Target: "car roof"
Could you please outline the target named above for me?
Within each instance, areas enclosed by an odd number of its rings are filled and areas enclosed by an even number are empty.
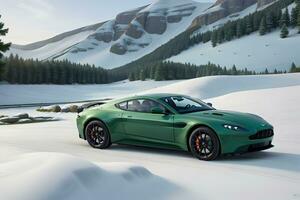
[[[177,94],[167,93],[152,93],[154,94],[149,94],[137,95],[124,98],[116,100],[120,102],[129,100],[133,99],[142,98],[148,98],[159,99],[164,97],[177,96],[186,96],[184,95]]]

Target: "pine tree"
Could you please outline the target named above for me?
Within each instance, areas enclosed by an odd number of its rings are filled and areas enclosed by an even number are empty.
[[[141,81],[145,81],[146,79],[146,71],[142,69],[140,72],[140,79]]]
[[[266,28],[267,32],[271,32],[274,27],[274,23],[273,20],[271,12],[270,14],[269,12],[266,16]]]
[[[129,73],[128,77],[129,81],[134,81],[135,80],[134,73],[132,72],[130,73]]]
[[[156,68],[155,77],[155,81],[162,81],[163,79],[163,68],[161,62]]]
[[[267,68],[266,68],[264,73],[267,74],[269,74],[269,72]]]
[[[291,25],[292,27],[296,27],[297,23],[298,11],[296,8],[293,8],[291,12]]]
[[[280,21],[280,25],[281,29],[283,25],[284,27],[284,23],[287,27],[288,26],[290,25],[290,17],[288,9],[286,8],[284,13],[283,13]]]
[[[284,24],[281,29],[281,33],[280,36],[281,38],[285,38],[289,35],[289,31],[286,25]]]
[[[232,70],[232,75],[237,75],[238,73],[237,69],[235,65],[233,65]]]
[[[297,21],[298,33],[300,33],[300,11],[299,9],[298,14]]]
[[[217,38],[218,40],[217,36],[218,38],[217,33],[217,31],[213,31],[212,36],[211,34],[211,38],[212,46],[215,47],[216,47],[217,43]]]
[[[248,15],[246,22],[246,32],[249,36],[250,32],[251,34],[253,30],[253,25],[252,18],[249,16]]]
[[[260,35],[265,35],[266,33],[266,19],[267,18],[263,17],[260,23],[259,32]]]
[[[290,73],[294,73],[297,72],[297,68],[295,64],[296,63],[292,63],[291,70],[290,68]]]
[[[243,34],[242,29],[242,24],[241,20],[238,20],[236,30],[236,35],[239,39]]]
[[[278,9],[277,18],[277,22],[276,22],[279,26],[280,28],[282,26],[281,22],[282,16],[282,10],[280,9]]]
[[[3,61],[3,53],[7,51],[9,48],[11,44],[9,43],[4,43],[0,38],[0,82],[2,79],[4,71],[4,67],[5,63]],[[0,20],[0,36],[4,36],[8,33],[8,29],[6,28],[5,30],[4,26],[4,22],[3,24]],[[1,16],[0,14],[0,18],[1,20]]]

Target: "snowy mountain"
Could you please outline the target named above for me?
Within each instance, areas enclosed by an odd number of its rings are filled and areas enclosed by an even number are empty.
[[[237,20],[257,11],[263,10],[278,0],[217,0],[215,4],[207,3],[201,3],[190,0],[156,0],[152,4],[124,12],[119,14],[112,20],[79,29],[59,35],[47,40],[23,46],[15,44],[7,54],[13,53],[25,58],[35,58],[41,60],[51,59],[60,60],[66,59],[73,62],[94,64],[109,69],[119,67],[132,62],[150,54],[169,41],[187,30],[194,30],[193,35],[216,29],[223,26],[226,22]],[[256,33],[221,45],[217,48],[213,48],[210,43],[196,45],[183,52],[169,59],[169,60],[183,63],[204,64],[210,62],[230,67],[235,63],[238,67],[261,71],[267,67],[285,70],[289,68],[292,62],[300,63],[300,58],[294,50],[300,38],[297,34],[295,30],[291,30],[292,36],[282,41],[276,32],[267,35],[263,37],[258,37]],[[294,4],[289,7],[291,10]],[[228,59],[229,56],[235,59]]]
[[[14,46],[9,53],[16,53],[25,58],[37,58],[42,60],[47,59],[56,59],[61,60],[66,59],[80,63],[88,63],[107,68],[114,68],[126,64],[151,52],[180,33],[186,30],[190,25],[192,20],[199,14],[211,6],[211,3],[200,3],[189,0],[158,0],[149,5],[118,14],[115,19],[105,22],[94,30],[87,28],[83,28],[82,31],[71,34],[67,37],[63,37],[58,41],[45,41],[41,43],[44,45],[36,45],[32,44],[24,46]]]

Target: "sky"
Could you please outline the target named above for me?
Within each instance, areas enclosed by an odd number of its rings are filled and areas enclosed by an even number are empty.
[[[109,19],[113,19],[118,13],[152,3],[155,0],[0,0],[0,15],[2,15],[0,21],[5,22],[5,27],[9,27],[9,33],[2,40],[16,44],[27,44],[49,38],[61,33],[92,24],[104,21]],[[195,0],[199,2],[211,2],[215,0]]]

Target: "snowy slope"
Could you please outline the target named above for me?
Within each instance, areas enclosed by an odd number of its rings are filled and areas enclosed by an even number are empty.
[[[213,103],[216,108],[248,112],[259,114],[274,125],[275,129],[274,148],[267,151],[232,157],[228,156],[213,162],[203,162],[191,157],[189,153],[167,150],[161,150],[118,145],[114,145],[110,149],[102,151],[91,148],[86,142],[78,139],[75,121],[76,115],[68,114],[50,114],[65,120],[51,123],[7,126],[0,126],[0,187],[1,195],[6,194],[18,195],[28,198],[40,195],[47,194],[48,200],[54,194],[61,194],[54,199],[60,200],[65,199],[63,195],[70,194],[74,199],[84,194],[99,195],[98,191],[111,191],[113,199],[119,199],[115,196],[125,199],[183,199],[197,200],[201,199],[220,200],[251,200],[256,199],[289,200],[296,200],[300,198],[300,140],[299,136],[300,126],[298,122],[300,117],[299,94],[300,86],[292,86],[283,88],[246,91],[234,93],[207,100]],[[141,172],[147,172],[145,168],[158,176],[150,175],[150,180],[140,175],[136,175],[120,162],[133,163],[132,166],[141,166]],[[40,115],[31,109],[15,109],[1,110],[1,113],[10,114],[21,112],[28,112]],[[123,175],[128,173],[136,178],[131,181],[125,181]],[[56,154],[62,153],[84,158],[90,162],[84,161],[80,159]],[[50,189],[41,182],[42,177],[48,177]],[[37,152],[57,152],[53,154],[41,154],[28,155],[24,153],[34,153]],[[201,91],[195,89],[194,96],[201,96]],[[187,83],[190,88],[199,87],[196,83],[192,84]],[[13,156],[21,156],[24,160],[15,160]],[[86,182],[96,183],[87,188]],[[118,189],[109,185],[113,183],[118,185]],[[74,194],[69,193],[73,188],[77,189]],[[92,177],[98,177],[97,172],[100,172],[100,177],[96,180]],[[3,190],[7,187],[13,187],[13,190]],[[18,198],[6,198],[6,200],[18,200]],[[123,171],[116,173],[115,167]],[[39,187],[28,187],[35,184]],[[92,188],[97,185],[97,191]],[[69,182],[70,180],[73,184],[64,184]],[[164,179],[159,180],[158,175]],[[137,195],[137,198],[133,197],[132,194]],[[238,81],[236,87],[240,86]],[[15,189],[19,193],[14,193]]]
[[[62,39],[61,40],[49,43],[39,48],[31,50],[24,50],[12,47],[9,52],[6,53],[6,55],[13,54],[17,54],[26,59],[32,58],[36,59],[43,60],[47,59],[56,54],[62,51],[71,47],[81,41],[87,38],[90,34],[94,32],[93,30],[88,30],[86,31],[80,32]]]
[[[242,91],[264,89],[285,87],[292,86],[300,86],[300,73],[295,74],[289,74],[267,75],[243,76],[215,76],[207,77],[192,79],[180,82],[146,91],[145,93],[169,93],[167,92],[182,94],[197,97],[201,99],[205,99],[219,96],[235,92]]]
[[[106,68],[114,68],[126,64],[152,52],[160,46],[187,29],[190,25],[193,19],[206,9],[212,5],[212,3],[201,3],[190,0],[156,0],[150,5],[121,13],[114,19],[105,22],[95,30],[94,29],[87,32],[81,32],[77,34],[69,36],[55,42],[51,42],[36,48],[26,48],[27,46],[20,48],[15,45],[6,55],[11,53],[18,54],[22,57],[27,58],[36,58],[40,60],[49,59],[55,59],[60,60],[67,59],[73,62],[94,64]]]
[[[300,35],[298,34],[296,29],[290,29],[290,36],[285,39],[281,39],[279,30],[271,33],[264,36],[260,36],[256,33],[228,42],[219,45],[213,48],[211,42],[194,46],[178,55],[174,56],[169,59],[171,61],[184,63],[189,62],[193,64],[206,64],[210,62],[224,66],[231,67],[235,64],[240,69],[246,68],[260,72],[264,71],[266,67],[270,70],[289,70],[291,66],[292,62],[294,62],[299,65],[300,63],[300,58],[299,53],[300,49],[299,45],[300,39]]]
[[[172,10],[180,9],[184,10],[187,4],[188,7],[194,6],[196,10],[188,11],[187,15],[180,13],[184,16],[179,23],[167,23],[167,29],[161,34],[154,34],[143,31],[140,23],[136,18],[131,22],[129,26],[138,26],[143,33],[141,37],[136,39],[124,34],[117,40],[108,42],[98,41],[93,38],[89,38],[66,52],[62,52],[62,56],[53,56],[57,59],[68,59],[77,62],[94,64],[97,66],[101,66],[105,68],[114,68],[126,64],[152,52],[160,46],[187,29],[190,25],[192,20],[200,13],[212,5],[209,3],[198,3],[191,1],[187,1],[167,0],[169,1],[158,0],[141,11],[136,15],[142,15],[145,13],[150,13],[147,17],[161,17],[165,15],[170,16],[178,14]],[[122,49],[124,48],[126,52],[124,55],[119,55],[110,51],[113,45],[121,45]],[[110,21],[106,23],[105,32],[110,32],[115,21]],[[72,49],[77,49],[75,48],[82,49],[90,49],[79,53],[72,53]],[[99,31],[103,32],[102,26]]]
[[[80,200],[85,199],[92,200],[101,198],[104,199],[121,199],[124,195],[128,199],[136,200],[143,199],[152,199],[151,193],[155,192],[157,199],[164,199],[176,193],[176,186],[160,177],[154,175],[143,167],[131,164],[121,163],[95,164],[83,159],[65,154],[57,153],[30,153],[14,158],[10,158],[8,162],[0,163],[0,170],[1,174],[0,185],[1,198],[7,200]],[[147,188],[151,187],[151,191]],[[119,192],[114,192],[115,189]]]
[[[78,101],[87,100],[94,100],[108,98],[112,98],[126,95],[151,89],[158,87],[168,85],[179,81],[161,81],[163,82],[147,81],[144,82],[140,81],[131,82],[125,81],[110,84],[98,85],[5,85],[7,84],[1,85],[0,83],[0,105],[14,104],[39,103],[66,102]]]
[[[15,104],[36,103],[69,102],[87,100],[94,100],[108,98],[114,98],[143,93],[158,93],[167,92],[183,94],[194,96],[199,95],[198,98],[210,98],[234,92],[240,91],[261,89],[285,87],[290,86],[300,85],[300,73],[295,74],[262,75],[252,76],[215,76],[199,78],[189,80],[167,81],[162,81],[158,82],[150,80],[146,81],[138,81],[130,82],[126,81],[103,85],[0,85],[0,105]]]

